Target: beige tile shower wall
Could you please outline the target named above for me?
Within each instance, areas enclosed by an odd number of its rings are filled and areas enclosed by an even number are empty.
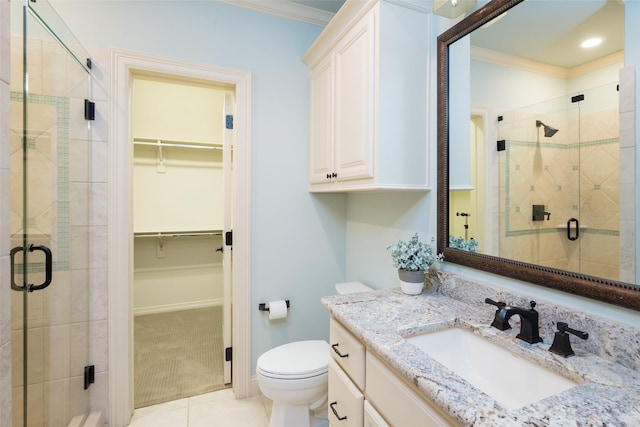
[[[509,195],[508,206],[504,207],[512,236],[501,238],[500,253],[522,261],[588,273],[617,280],[618,276],[620,246],[619,237],[615,235],[620,223],[620,188],[619,179],[620,150],[618,140],[619,122],[617,109],[588,114],[581,117],[571,112],[561,116],[539,114],[521,111],[505,114],[499,134],[509,142],[509,189],[506,174],[500,177],[502,204]],[[578,243],[566,239],[566,221],[579,217],[581,228],[589,227],[593,234],[582,233]],[[532,204],[543,204],[551,214],[550,221],[533,222],[531,218]],[[561,129],[553,138],[544,138],[542,131],[534,127],[537,119]],[[513,236],[513,232],[532,230],[538,229],[541,233],[528,236]],[[506,228],[502,228],[500,236],[506,236]],[[582,141],[578,150],[577,141]]]
[[[631,66],[620,69],[620,90],[619,94],[620,118],[620,242],[620,280],[629,283],[636,283],[636,228],[637,224],[636,217],[636,170],[635,160],[636,156],[635,125],[635,89],[636,85],[635,78],[635,67]]]
[[[9,197],[10,192],[9,165],[9,91],[10,69],[9,4],[8,0],[0,0],[0,425],[7,426],[12,424],[11,379],[11,319],[9,279],[10,275],[9,256],[9,232],[10,216]]]
[[[580,235],[580,270],[584,273],[616,280],[620,278],[620,240],[618,234],[620,230],[620,168],[619,117],[618,108],[587,114],[581,119],[580,170],[580,224],[591,231]],[[590,144],[596,142],[595,146]]]

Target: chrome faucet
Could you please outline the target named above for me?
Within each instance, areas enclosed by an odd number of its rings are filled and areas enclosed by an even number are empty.
[[[543,341],[539,335],[538,312],[533,308],[537,305],[535,301],[531,301],[530,304],[531,308],[527,309],[518,307],[505,306],[500,309],[496,316],[496,320],[503,322],[507,322],[512,316],[516,314],[520,316],[520,332],[516,337],[531,344],[537,343]]]

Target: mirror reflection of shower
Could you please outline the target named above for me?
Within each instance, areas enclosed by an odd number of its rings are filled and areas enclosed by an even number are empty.
[[[549,138],[555,135],[558,131],[558,129],[552,127],[544,124],[544,123],[539,120],[536,120],[536,127],[543,127],[544,129],[544,136],[548,138]]]
[[[456,212],[456,216],[461,216],[465,218],[465,222],[464,226],[465,232],[465,241],[468,240],[468,231],[469,227],[468,223],[468,219],[471,215],[469,213],[461,212]]]

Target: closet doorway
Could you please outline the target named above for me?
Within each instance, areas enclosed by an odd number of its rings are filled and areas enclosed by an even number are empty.
[[[231,347],[231,246],[226,244],[226,230],[232,230],[230,209],[233,193],[231,175],[233,156],[233,86],[190,78],[147,72],[134,74],[132,82],[131,129],[133,140],[133,166],[132,195],[134,244],[133,271],[134,357],[134,407],[139,408],[231,387],[231,361],[224,350]]]

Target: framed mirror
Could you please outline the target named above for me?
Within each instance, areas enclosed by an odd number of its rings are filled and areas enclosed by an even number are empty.
[[[626,106],[633,97],[633,67],[624,68],[624,3],[616,0],[570,1],[492,0],[438,37],[438,196],[438,252],[444,254],[446,261],[635,310],[640,310],[640,290],[636,270],[636,241],[635,133],[619,129],[634,121],[636,105]],[[604,42],[596,48],[580,50],[579,43],[586,34],[600,35]]]

